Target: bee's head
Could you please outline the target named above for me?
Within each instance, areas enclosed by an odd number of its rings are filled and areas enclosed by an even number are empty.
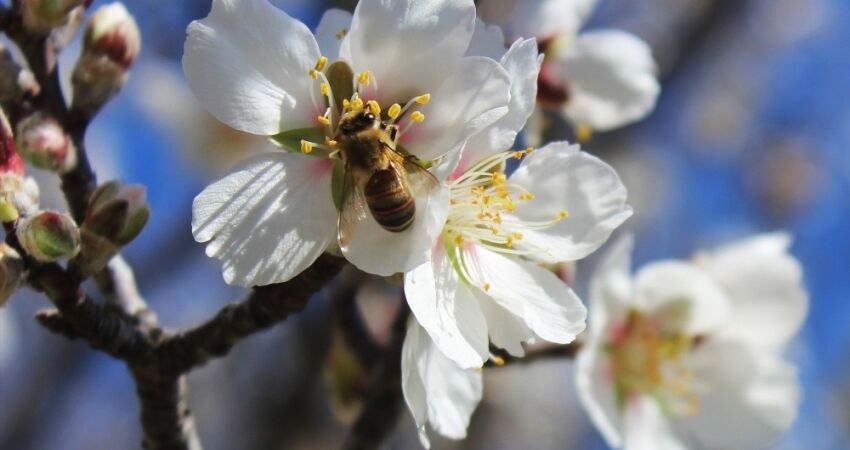
[[[368,108],[356,111],[349,111],[342,116],[339,122],[339,128],[342,134],[347,135],[352,135],[365,130],[377,128],[380,124],[380,119],[373,114]]]

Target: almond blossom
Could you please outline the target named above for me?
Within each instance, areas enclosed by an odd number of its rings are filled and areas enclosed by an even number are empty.
[[[577,128],[580,135],[588,133],[592,130],[606,131],[640,120],[653,109],[659,92],[659,84],[656,78],[656,67],[649,46],[638,37],[624,31],[608,29],[579,32],[596,5],[597,0],[481,0],[480,13],[484,20],[502,27],[510,40],[519,36],[536,38],[546,56],[539,79],[538,101],[542,107],[561,111]]]
[[[338,10],[328,10],[314,34],[303,24],[263,0],[214,0],[209,17],[189,25],[183,63],[190,89],[211,114],[237,130],[272,137],[284,150],[256,155],[198,194],[193,205],[193,234],[198,242],[207,242],[207,255],[221,259],[226,282],[242,286],[261,285],[285,281],[302,271],[337,240],[337,198],[341,167],[336,140],[339,117],[346,111],[367,108],[384,121],[399,126],[398,146],[421,161],[438,161],[431,170],[441,181],[449,173],[465,140],[506,114],[511,83],[507,72],[492,58],[465,55],[475,30],[476,11],[472,0],[379,1],[361,0],[352,15]],[[448,189],[443,186],[433,191],[414,191],[417,217],[412,226],[403,232],[388,232],[366,213],[349,243],[340,247],[347,259],[364,271],[384,275],[405,271],[425,262],[448,214]]]
[[[807,297],[801,285],[801,265],[788,253],[789,237],[780,233],[757,236],[709,253],[698,255],[693,262],[675,261],[656,262],[641,268],[634,277],[629,274],[631,240],[620,241],[605,259],[592,282],[592,304],[588,338],[577,359],[576,384],[581,402],[610,446],[618,448],[664,450],[692,448],[762,448],[776,440],[793,423],[799,401],[799,386],[794,367],[782,358],[781,352],[800,326],[806,312]]]

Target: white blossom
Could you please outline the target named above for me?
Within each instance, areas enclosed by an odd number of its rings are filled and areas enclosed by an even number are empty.
[[[326,12],[314,35],[306,26],[263,0],[214,0],[210,16],[189,25],[183,63],[189,86],[206,109],[220,120],[241,131],[272,137],[289,152],[273,151],[253,157],[199,194],[193,205],[193,234],[198,242],[207,242],[207,254],[222,260],[225,281],[242,286],[260,285],[286,281],[306,268],[337,239],[337,214],[333,191],[337,123],[343,110],[366,108],[382,112],[385,120],[397,122],[400,130],[399,145],[421,160],[443,162],[430,170],[442,180],[468,138],[505,115],[510,97],[510,76],[496,61],[482,56],[464,56],[475,29],[476,14],[473,0],[361,0],[352,15],[336,9]],[[403,232],[387,232],[367,213],[348,244],[341,246],[346,258],[364,271],[385,275],[406,271],[426,261],[447,214],[448,190],[443,186],[430,192],[415,191],[417,217],[412,226]],[[353,79],[346,83],[330,71],[349,71]]]
[[[605,259],[593,280],[588,338],[577,359],[576,385],[583,405],[610,446],[633,450],[703,448],[761,449],[775,441],[793,423],[800,395],[794,367],[782,358],[781,351],[799,328],[806,312],[807,298],[801,286],[801,270],[798,262],[788,253],[789,237],[783,234],[761,235],[697,257],[693,262],[667,261],[648,264],[633,276],[629,275],[631,240],[620,241]]]

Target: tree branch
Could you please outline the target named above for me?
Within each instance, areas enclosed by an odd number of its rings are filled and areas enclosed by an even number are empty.
[[[525,356],[521,357],[517,357],[513,356],[501,349],[491,347],[491,351],[498,359],[490,359],[485,365],[485,367],[495,368],[509,366],[530,364],[535,362],[554,359],[574,359],[582,346],[581,342],[575,341],[569,344],[549,346],[527,350]]]
[[[383,350],[374,340],[367,326],[364,322],[356,301],[356,295],[368,275],[351,266],[347,266],[339,276],[329,297],[332,305],[334,318],[345,338],[345,345],[349,347],[368,371],[380,360]]]

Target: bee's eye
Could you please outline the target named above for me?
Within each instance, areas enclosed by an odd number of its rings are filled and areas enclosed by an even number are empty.
[[[341,131],[348,133],[354,132],[354,128],[353,124],[349,123],[345,122],[347,123],[341,123],[340,126]]]
[[[365,121],[371,122],[375,120],[376,119],[373,113],[369,112],[369,113],[364,114],[363,119],[364,117]]]

